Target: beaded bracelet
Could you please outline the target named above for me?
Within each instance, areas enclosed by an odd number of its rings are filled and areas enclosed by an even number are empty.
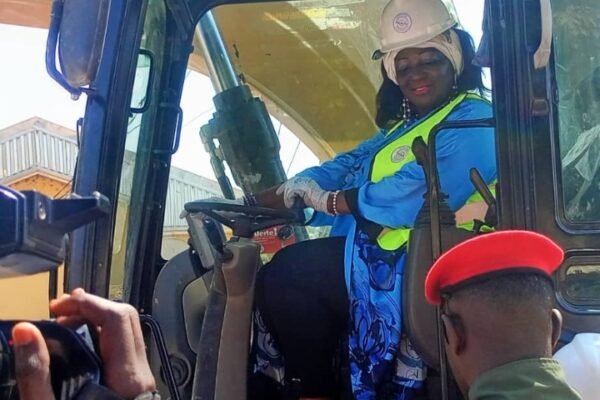
[[[332,205],[333,215],[335,216],[339,215],[339,213],[337,209],[337,197],[340,192],[339,190],[334,192],[332,200]]]

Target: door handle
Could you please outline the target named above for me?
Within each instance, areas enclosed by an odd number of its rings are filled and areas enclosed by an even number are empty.
[[[549,62],[551,52],[553,29],[553,27],[551,0],[540,0],[541,33],[540,44],[533,57],[534,65],[535,69],[540,69],[546,67]]]

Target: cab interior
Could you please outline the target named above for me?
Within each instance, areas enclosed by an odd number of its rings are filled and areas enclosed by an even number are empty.
[[[182,400],[200,392],[207,399],[238,399],[246,395],[247,354],[254,268],[261,264],[260,246],[249,238],[225,232],[217,219],[179,220],[180,236],[170,235],[171,222],[190,203],[200,199],[197,191],[169,188],[174,169],[205,150],[198,132],[216,110],[207,97],[219,92],[219,80],[208,76],[212,65],[197,31],[199,20],[211,11],[240,82],[264,102],[281,141],[291,141],[293,152],[267,155],[289,160],[287,175],[352,148],[375,132],[374,99],[381,77],[380,66],[370,58],[377,46],[377,25],[384,0],[286,1],[251,2],[183,0],[148,0],[135,5],[116,0],[110,7],[121,9],[119,25],[123,48],[108,40],[106,53],[115,54],[102,60],[98,80],[107,66],[118,66],[121,87],[129,87],[126,97],[107,92],[108,108],[90,97],[86,111],[76,192],[98,187],[114,201],[112,217],[72,236],[73,249],[65,276],[65,288],[82,286],[92,292],[132,303],[141,313],[150,346],[150,358],[161,392]],[[600,8],[594,0],[524,0],[472,1],[446,1],[478,44],[486,34],[483,56],[491,67],[486,73],[491,92],[497,136],[498,180],[496,187],[497,229],[529,228],[549,235],[567,250],[567,259],[555,277],[556,303],[565,317],[562,342],[567,343],[578,332],[600,332],[600,156],[600,44],[597,24]],[[410,336],[433,371],[439,363],[435,310],[426,305],[422,294],[424,277],[432,257],[432,233],[426,229],[415,234],[406,271],[404,319]],[[550,31],[552,49],[547,65],[536,65],[535,54]],[[441,236],[444,249],[471,234],[449,227]],[[224,159],[236,176],[243,177],[257,172],[237,169],[233,159]],[[294,224],[293,215],[260,215],[265,219],[278,217],[280,223]],[[218,252],[228,245],[233,257],[220,259]],[[133,113],[129,105],[138,99],[145,105]],[[309,231],[308,237],[317,237],[327,232]],[[550,3],[551,19],[542,16]],[[133,48],[136,58],[125,53]]]
[[[369,57],[377,45],[377,28],[379,13],[385,2],[344,1],[333,4],[308,1],[256,3],[217,6],[212,11],[241,82],[250,86],[252,93],[264,100],[272,117],[298,138],[321,162],[354,146],[374,133],[374,97],[381,78],[379,65]],[[546,219],[530,225],[549,232],[552,218],[547,213],[556,212],[576,224],[597,220],[597,167],[592,178],[581,174],[581,167],[592,148],[589,130],[598,125],[597,115],[580,109],[595,107],[600,100],[593,83],[599,67],[579,68],[566,44],[574,33],[566,29],[565,21],[574,5],[553,1],[554,49],[548,65],[542,73],[533,66],[527,73],[534,90],[542,90],[537,85],[550,85],[557,91],[549,98],[547,124],[553,127],[553,137],[543,143],[521,143],[521,151],[534,151],[541,145],[554,161],[554,170],[538,160],[522,159],[520,165],[540,172],[532,186],[551,176],[554,188],[555,210],[539,199],[539,193],[528,199],[515,188],[508,160],[502,156],[498,192],[497,229],[531,223],[532,217],[513,211],[530,201]],[[218,325],[229,318],[247,320],[246,309],[239,315],[227,315],[227,290],[222,286],[219,296],[215,295],[209,274],[199,261],[192,239],[190,245],[165,261],[154,283],[152,317],[161,326],[168,354],[172,361],[174,381],[185,399],[203,375],[213,392],[220,383],[230,387],[221,390],[240,390],[229,380],[220,379],[219,363],[226,365],[247,361],[246,356],[223,348],[227,336],[218,331],[210,340],[198,322],[215,317]],[[404,322],[413,344],[434,372],[439,367],[435,310],[424,302],[423,289],[424,278],[431,261],[431,232],[413,232],[414,238],[405,272],[406,276]],[[596,302],[599,297],[592,278],[599,273],[593,261],[598,254],[596,250],[579,252],[570,244],[575,252],[556,277],[558,306],[566,316],[563,343],[567,343],[576,332],[600,331]],[[497,113],[497,129],[509,129],[501,121],[510,117],[502,106],[503,95],[515,103],[518,96],[503,89],[508,80],[505,70],[495,71],[494,64],[500,51],[494,34],[498,23],[492,19],[498,10],[482,1],[468,3],[456,1],[450,6],[479,45],[483,28],[487,37],[480,55],[490,61],[492,68],[485,71]],[[512,10],[515,16],[514,24],[523,24],[517,17],[530,16],[528,27],[522,25],[524,48],[508,48],[503,51],[526,51],[530,59],[539,46],[542,21],[538,2],[514,2]],[[189,73],[208,71],[198,38],[195,34],[192,39],[194,51],[190,54],[187,66]],[[220,359],[213,359],[213,368],[205,367],[201,372],[193,366],[202,347],[221,348]],[[442,233],[444,249],[469,236],[467,232],[450,229]],[[535,103],[518,105],[528,108],[529,117],[543,114],[543,105]],[[209,311],[214,296],[221,297],[220,311],[213,315]],[[510,143],[499,140],[499,148],[514,146],[525,140],[516,136]],[[153,362],[156,373],[164,376],[159,363]],[[599,50],[588,43],[586,54]],[[153,346],[153,360],[159,360],[157,347]],[[531,188],[531,181],[520,183]],[[566,234],[563,243],[571,243]],[[582,287],[577,278],[586,280]],[[591,89],[582,82],[592,82]]]

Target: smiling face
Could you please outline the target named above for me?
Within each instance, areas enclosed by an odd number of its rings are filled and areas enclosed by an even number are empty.
[[[432,48],[409,48],[401,51],[396,57],[395,61],[398,85],[408,101],[417,108],[420,115],[424,115],[441,105],[450,97],[454,80],[454,71],[451,63],[441,52]]]

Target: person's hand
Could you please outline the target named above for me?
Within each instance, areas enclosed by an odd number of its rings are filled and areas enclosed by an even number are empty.
[[[67,326],[76,327],[86,323],[96,328],[99,345],[99,351],[103,364],[103,375],[105,385],[119,396],[126,399],[134,398],[142,393],[155,390],[156,386],[146,355],[146,351],[138,313],[130,304],[118,303],[86,293],[83,289],[75,289],[70,295],[66,294],[50,303],[50,309],[57,317],[58,323]]]
[[[292,208],[295,202],[298,198],[303,200],[305,206],[312,208],[318,211],[329,213],[327,202],[330,192],[324,190],[312,179],[305,177],[294,177],[282,184],[277,190],[277,194],[283,195],[284,201],[287,208]]]
[[[305,177],[300,177],[296,176],[289,179],[279,186],[276,191],[276,194],[283,197],[283,200],[286,208],[292,208],[296,202],[297,198],[302,198],[302,194],[306,187],[317,183],[312,179]]]
[[[66,294],[50,303],[50,308],[57,316],[57,322],[65,326],[78,327],[85,323],[91,324],[90,328],[96,328],[99,341],[99,350],[103,365],[103,373],[105,385],[119,396],[126,399],[134,398],[142,393],[156,390],[156,385],[147,360],[138,313],[131,305],[113,302],[87,293],[81,289],[76,289],[70,295]],[[15,357],[16,380],[21,400],[53,400],[54,396],[50,382],[50,359],[46,345],[41,333],[35,326],[29,323],[20,323],[15,325],[12,332]]]
[[[307,187],[299,194],[303,201],[306,206],[312,208],[317,211],[323,212],[328,214],[332,214],[331,213],[328,207],[328,199],[331,194],[331,192],[323,190],[316,183]]]
[[[16,380],[20,400],[55,400],[51,384],[50,373],[50,357],[43,337],[40,331],[32,324],[23,322],[17,324],[13,327],[12,334],[13,347],[15,360],[15,368]]]

